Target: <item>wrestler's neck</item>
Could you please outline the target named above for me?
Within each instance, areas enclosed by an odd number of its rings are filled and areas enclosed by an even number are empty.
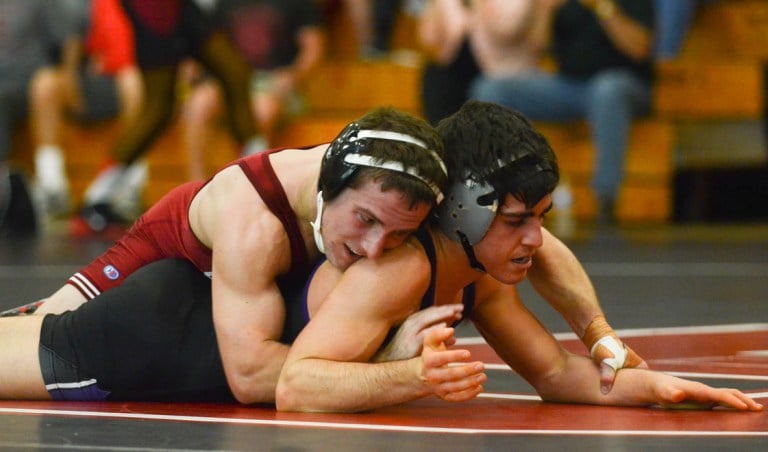
[[[450,239],[444,234],[440,232],[434,226],[429,229],[435,245],[438,273],[438,278],[442,275],[451,275],[443,284],[448,284],[453,288],[462,288],[476,281],[482,277],[484,273],[478,271],[472,267],[461,243]]]
[[[307,224],[315,219],[316,211],[318,178],[321,161],[328,144],[324,144],[304,150],[289,150],[270,155],[270,159],[273,168],[285,192],[290,205],[300,223]]]

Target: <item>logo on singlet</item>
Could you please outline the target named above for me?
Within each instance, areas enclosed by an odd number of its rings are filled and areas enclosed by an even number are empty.
[[[118,270],[112,265],[108,265],[104,267],[103,272],[107,278],[111,280],[115,280],[119,278],[120,274]]]

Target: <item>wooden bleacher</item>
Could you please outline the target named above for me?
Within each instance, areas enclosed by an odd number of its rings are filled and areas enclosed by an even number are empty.
[[[672,185],[673,167],[672,163],[673,133],[671,125],[666,121],[651,118],[635,121],[632,126],[625,167],[625,176],[618,195],[615,215],[623,223],[636,223],[661,222],[669,220],[672,210]],[[572,215],[579,220],[592,220],[596,213],[596,203],[590,187],[595,152],[586,123],[581,122],[574,124],[560,124],[540,123],[536,124],[556,152],[561,170],[563,182],[569,185],[573,196]]]
[[[686,47],[678,60],[659,67],[658,85],[655,92],[655,114],[650,118],[637,121],[632,128],[624,183],[619,194],[617,216],[623,222],[661,222],[670,220],[673,207],[674,150],[677,123],[694,119],[755,118],[763,114],[763,94],[762,63],[768,55],[768,2],[761,0],[724,0],[705,7],[696,19]],[[346,123],[376,106],[389,105],[417,114],[421,111],[419,100],[421,65],[358,61],[348,21],[341,16],[331,27],[331,57],[317,72],[305,89],[308,111],[303,117],[286,125],[273,144],[277,146],[297,146],[331,140]],[[577,219],[585,220],[594,217],[595,204],[589,188],[594,150],[585,124],[569,125],[537,124],[552,144],[560,160],[564,177],[572,186],[574,197],[573,213]],[[67,154],[67,166],[75,198],[79,195],[94,175],[118,132],[116,123],[86,129],[68,123],[63,134],[63,144]],[[159,140],[148,155],[150,166],[150,180],[145,200],[151,204],[170,188],[185,181],[188,162],[181,138],[180,127],[176,123]],[[206,158],[206,168],[211,172],[238,155],[234,142],[223,130],[220,139]],[[414,49],[413,19],[401,18],[396,28],[396,47]],[[28,135],[21,133],[13,157],[30,171],[32,153]]]
[[[654,100],[657,114],[667,119],[678,120],[734,119],[757,118],[762,117],[764,102],[763,65],[768,59],[768,3],[764,0],[722,0],[703,6],[699,11],[683,48],[678,58],[660,65]]]
[[[670,122],[675,130],[675,219],[682,221],[753,219],[768,215],[765,202],[768,198],[765,182],[768,171],[765,131],[765,69],[768,62],[768,3],[764,0],[721,0],[701,6],[681,53],[675,60],[659,65],[655,96],[656,116]],[[734,203],[735,193],[742,193],[738,202]]]

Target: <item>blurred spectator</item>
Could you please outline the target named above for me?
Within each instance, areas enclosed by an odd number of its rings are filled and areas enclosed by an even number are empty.
[[[654,5],[656,12],[656,29],[654,39],[654,53],[658,61],[664,61],[676,58],[679,54],[682,48],[695,15],[698,8],[708,3],[712,3],[715,0],[655,0]]]
[[[542,71],[506,76],[502,73],[484,75],[475,81],[471,89],[472,97],[483,100],[497,102],[520,111],[531,119],[561,122],[582,119],[588,120],[596,151],[595,171],[591,183],[598,206],[598,223],[614,222],[614,208],[624,171],[624,164],[630,126],[633,118],[650,113],[653,72],[652,51],[655,18],[653,0],[554,0],[558,4],[551,21],[551,44],[557,72],[551,75]]]
[[[251,80],[251,100],[259,130],[264,140],[257,149],[255,144],[248,150],[253,152],[268,148],[279,122],[286,116],[296,115],[302,111],[303,103],[297,91],[321,60],[325,52],[325,41],[320,12],[313,0],[219,0],[215,12],[217,23],[222,26],[252,69]],[[194,85],[184,106],[184,115],[186,146],[190,153],[190,175],[193,180],[206,176],[203,166],[203,154],[208,148],[216,123],[222,112],[222,98],[219,86],[214,80],[205,78]]]
[[[24,227],[34,227],[34,220],[30,226],[28,219],[31,214],[31,206],[27,205],[23,208],[11,202],[24,202],[28,204],[28,193],[23,193],[25,186],[21,176],[12,184],[8,160],[11,149],[12,136],[18,124],[27,118],[29,111],[29,85],[35,72],[41,67],[55,64],[56,55],[69,31],[74,25],[68,0],[58,0],[54,2],[43,0],[0,0],[0,226],[7,230],[17,230],[20,212],[24,212]]]
[[[372,22],[372,0],[341,0],[346,11],[350,19],[358,46],[358,52],[361,57],[368,54],[373,37]]]
[[[425,116],[433,124],[453,113],[467,100],[470,83],[482,73],[485,77],[509,77],[537,69],[547,42],[547,21],[554,3],[550,0],[478,0],[471,2],[460,0],[434,0],[428,2],[419,19],[419,33],[420,41],[429,58],[422,80],[422,98]]]
[[[87,189],[79,215],[71,224],[72,234],[81,235],[104,231],[114,226],[121,230],[129,222],[115,207],[120,204],[117,198],[128,196],[140,189],[128,167],[143,155],[172,118],[175,105],[175,94],[177,71],[180,62],[187,57],[192,57],[203,65],[207,71],[219,80],[226,100],[228,119],[233,135],[244,147],[256,135],[255,124],[249,101],[249,67],[224,34],[214,29],[212,21],[200,8],[194,0],[120,0],[133,29],[135,52],[143,83],[143,100],[139,112],[122,133],[112,151],[112,162],[106,165]]]
[[[398,15],[401,10],[416,18],[430,1],[424,0],[342,0],[352,22],[358,44],[359,54],[362,60],[371,60],[387,58],[392,49],[392,37]]]
[[[121,116],[125,119],[134,115],[140,102],[141,82],[138,70],[135,66],[132,32],[119,4],[119,0],[76,0],[80,25],[65,41],[60,65],[43,67],[37,71],[31,83],[30,106],[32,131],[36,145],[35,158],[37,188],[42,196],[43,206],[50,216],[68,211],[69,190],[67,176],[64,169],[64,153],[61,147],[59,132],[61,122],[70,118],[83,124],[88,124]]]
[[[470,49],[469,38],[470,15],[469,6],[464,0],[430,0],[419,16],[418,31],[419,42],[426,55],[427,59],[422,75],[421,86],[421,99],[424,117],[433,125],[458,110],[467,101],[470,83],[481,73],[475,58]]]
[[[369,0],[370,4],[371,12],[370,16],[372,31],[369,41],[364,46],[362,50],[362,56],[365,58],[380,58],[388,54],[391,49],[391,40],[397,15],[403,2],[402,0]]]

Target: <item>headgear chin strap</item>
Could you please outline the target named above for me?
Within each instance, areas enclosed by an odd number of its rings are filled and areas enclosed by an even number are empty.
[[[362,166],[386,169],[411,175],[427,185],[434,194],[438,204],[443,200],[443,194],[439,188],[438,184],[418,172],[416,168],[405,167],[402,162],[378,159],[361,152],[365,149],[367,140],[376,139],[396,141],[412,144],[426,151],[439,165],[443,172],[447,177],[447,169],[439,155],[422,141],[412,136],[399,132],[375,130],[361,130],[359,124],[353,122],[346,127],[330,145],[326,151],[321,167],[319,182],[319,191],[323,191],[325,200],[333,199],[346,185],[357,169]]]
[[[319,252],[325,254],[325,249],[323,240],[321,232],[321,226],[324,204],[323,200],[322,191],[318,191],[317,196],[317,207],[316,205],[317,212],[316,217],[314,221],[310,223],[313,229],[314,240],[317,248]]]

